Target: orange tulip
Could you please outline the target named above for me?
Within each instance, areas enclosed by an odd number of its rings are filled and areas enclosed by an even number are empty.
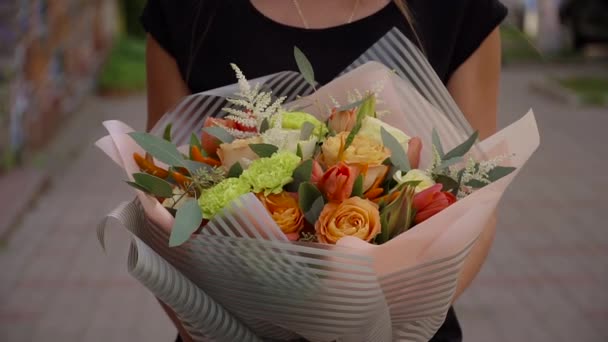
[[[420,223],[435,215],[457,201],[457,198],[452,193],[446,192],[442,192],[441,190],[443,186],[441,184],[437,184],[415,195],[413,201],[413,206],[416,210],[416,214],[414,220],[416,224]]]
[[[351,195],[355,181],[358,175],[356,168],[351,167],[341,161],[340,163],[330,168],[325,172],[318,185],[320,190],[325,194],[326,198],[330,201],[340,202],[348,199]]]

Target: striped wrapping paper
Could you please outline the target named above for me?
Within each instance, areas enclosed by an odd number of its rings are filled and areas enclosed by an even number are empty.
[[[431,338],[442,323],[452,300],[465,259],[479,235],[490,220],[506,187],[515,178],[515,173],[481,189],[407,232],[380,246],[375,246],[354,238],[344,238],[335,246],[288,241],[253,194],[248,194],[236,200],[189,241],[178,248],[168,248],[169,231],[173,219],[158,202],[140,192],[134,201],[121,205],[99,225],[98,234],[103,246],[105,230],[109,218],[116,219],[132,233],[133,240],[127,265],[131,274],[160,299],[173,308],[195,341],[285,341],[303,338],[312,341],[425,341]],[[257,79],[277,96],[286,96],[291,106],[310,106],[305,110],[323,119],[325,105],[345,101],[347,89],[369,90],[372,83],[381,83],[379,110],[390,112],[382,119],[412,136],[421,136],[424,146],[430,146],[432,128],[437,129],[446,148],[456,146],[472,133],[472,129],[424,57],[397,29],[391,31],[351,65],[340,77],[315,92],[298,73],[284,72]],[[186,143],[191,133],[201,131],[205,117],[223,115],[222,108],[228,105],[224,97],[234,93],[236,86],[230,86],[186,97],[176,108],[162,118],[154,132],[160,133],[167,123],[173,123],[173,135],[178,143]],[[482,159],[502,154],[511,154],[510,165],[521,168],[538,146],[539,138],[533,114],[529,113],[519,121],[476,146],[473,152]],[[125,134],[133,130],[121,123],[113,121],[104,123],[111,134],[99,140],[98,145],[129,175],[137,170],[131,158],[133,152],[142,150]],[[422,165],[430,163],[428,151]]]

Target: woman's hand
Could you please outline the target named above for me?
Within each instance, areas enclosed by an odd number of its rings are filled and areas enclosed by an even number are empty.
[[[499,29],[495,29],[485,40],[472,56],[456,70],[448,83],[448,89],[474,129],[478,130],[482,140],[494,134],[497,129],[497,114],[500,70],[501,66],[501,46]],[[496,225],[495,215],[482,233],[465,261],[464,268],[459,279],[454,302],[471,283],[480,270],[487,257],[495,235]]]

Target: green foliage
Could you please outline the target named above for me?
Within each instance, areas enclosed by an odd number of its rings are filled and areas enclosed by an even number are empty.
[[[590,105],[604,105],[608,104],[608,78],[596,77],[572,77],[570,78],[563,78],[557,80],[563,87],[572,91],[575,92],[580,99],[582,103]]]
[[[145,58],[145,41],[141,39],[123,37],[117,41],[105,64],[102,69],[98,83],[98,89],[103,92],[129,92],[142,91],[145,89],[146,81]]]

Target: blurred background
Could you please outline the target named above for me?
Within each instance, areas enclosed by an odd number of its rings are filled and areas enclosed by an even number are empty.
[[[97,222],[116,205],[131,198],[131,190],[120,181],[121,171],[91,145],[104,134],[102,120],[119,119],[138,129],[145,128],[145,97],[144,34],[137,19],[146,0],[0,0],[0,213],[0,341],[173,341],[176,332],[152,296],[125,272],[126,236],[118,227],[110,232],[109,255],[104,255],[94,235]],[[463,326],[466,341],[608,341],[608,226],[606,222],[608,179],[604,174],[608,168],[608,19],[608,0],[502,0],[510,9],[510,16],[501,28],[504,49],[499,121],[502,128],[534,108],[542,137],[541,147],[506,195],[500,209],[498,234],[489,259],[476,281],[455,306]]]

